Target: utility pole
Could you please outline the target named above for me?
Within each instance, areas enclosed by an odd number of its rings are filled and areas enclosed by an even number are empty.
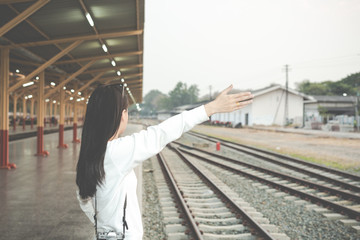
[[[285,127],[288,123],[289,116],[287,115],[289,114],[288,111],[288,79],[289,65],[285,65],[286,80],[285,91],[285,102],[284,121],[284,125]]]
[[[355,107],[355,113],[356,129],[358,133],[359,131],[359,120],[358,116],[359,116],[358,110],[359,104],[359,97],[360,95],[357,84],[355,83],[356,94]]]

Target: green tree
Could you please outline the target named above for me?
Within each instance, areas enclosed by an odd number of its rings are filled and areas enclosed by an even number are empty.
[[[319,83],[312,83],[308,80],[305,80],[297,84],[297,90],[305,94],[312,95],[328,95],[329,91],[327,84]]]
[[[188,104],[196,103],[198,99],[199,90],[197,86],[198,85],[192,85],[188,88],[186,83],[180,82],[178,82],[175,87],[174,89],[169,92],[169,99],[170,105],[169,103],[168,109],[183,105]]]
[[[161,92],[158,90],[151,90],[149,93],[148,92],[144,98],[144,106],[148,108],[153,111],[159,110],[159,101],[160,103],[161,99],[166,98],[166,95]]]
[[[301,82],[296,84],[297,86],[297,90],[305,94],[312,95],[333,95],[340,96],[345,93],[350,96],[355,96],[360,89],[360,72],[358,73],[352,74],[338,81],[325,81],[318,83],[313,83],[308,80],[305,80]]]

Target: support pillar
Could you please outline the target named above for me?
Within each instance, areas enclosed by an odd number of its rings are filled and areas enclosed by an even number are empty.
[[[69,111],[69,104],[66,104],[65,107],[66,110],[65,115],[66,123],[68,126],[69,122],[69,116],[70,118],[69,114],[70,116]]]
[[[9,110],[9,63],[9,48],[0,49],[0,106],[0,169],[9,169],[16,168],[16,165],[9,163],[9,114],[8,116]]]
[[[17,113],[17,102],[18,96],[15,92],[13,95],[13,130],[16,131],[16,127]]]
[[[38,118],[37,125],[37,151],[36,156],[48,156],[50,152],[45,151],[44,148],[43,135],[44,137],[44,120],[43,122],[44,116],[44,107],[45,105],[44,94],[45,76],[44,71],[39,74],[38,90],[37,109],[37,120]]]
[[[32,129],[33,129],[34,121],[34,106],[35,100],[36,99],[32,98],[30,100],[31,103],[30,112],[31,128]],[[38,120],[39,122],[39,119]]]
[[[73,114],[74,112],[73,121],[73,142],[76,143],[80,143],[80,141],[81,140],[77,139],[77,130],[78,114],[77,102],[74,98],[73,109]]]
[[[60,90],[60,110],[59,127],[59,143],[58,148],[66,148],[69,146],[66,144],[64,144],[64,132],[65,114],[65,105],[66,107],[65,100],[65,90],[61,89]]]
[[[26,103],[27,101],[24,95],[23,102],[23,123],[22,121],[23,126],[23,130],[25,130],[25,124],[27,113],[27,105]]]
[[[54,113],[53,111],[54,121],[54,126],[58,125],[57,124],[56,122],[57,116],[58,107],[60,103],[58,101],[55,105],[54,103],[54,110],[53,108]]]
[[[47,109],[47,103],[45,100],[44,105],[44,117],[43,121],[44,123],[44,127],[46,127],[46,123]]]
[[[50,128],[52,125],[52,120],[51,122],[52,118],[53,114],[52,115],[53,111],[53,102],[50,101],[49,103],[50,105],[50,109],[49,116],[50,122],[49,120],[50,124]]]

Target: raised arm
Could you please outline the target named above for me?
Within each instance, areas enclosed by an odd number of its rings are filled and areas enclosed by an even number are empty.
[[[158,125],[149,127],[148,129],[132,135],[115,140],[112,144],[116,144],[113,149],[117,149],[112,153],[119,157],[119,161],[124,161],[120,164],[127,167],[121,169],[127,172],[143,161],[158,153],[169,143],[181,137],[184,132],[188,131],[196,125],[208,120],[211,115],[215,113],[235,111],[252,102],[252,95],[248,92],[236,94],[227,94],[232,89],[232,85],[220,93],[220,95],[214,100],[204,106],[201,106],[192,110],[183,112],[166,120]],[[128,154],[131,151],[131,158],[126,159],[121,157]]]

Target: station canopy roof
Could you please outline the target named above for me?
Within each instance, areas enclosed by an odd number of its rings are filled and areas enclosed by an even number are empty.
[[[142,102],[143,44],[144,14],[144,0],[16,0],[0,0],[0,49],[10,48],[10,89],[11,94],[25,95],[32,92],[36,95],[37,75],[45,69],[45,97],[51,99],[59,98],[59,89],[66,87],[68,101],[70,95],[75,99],[89,96],[94,89],[99,83],[112,84],[121,83],[123,79],[130,91],[133,100],[129,103]],[[30,87],[23,87],[23,84],[34,82]]]

